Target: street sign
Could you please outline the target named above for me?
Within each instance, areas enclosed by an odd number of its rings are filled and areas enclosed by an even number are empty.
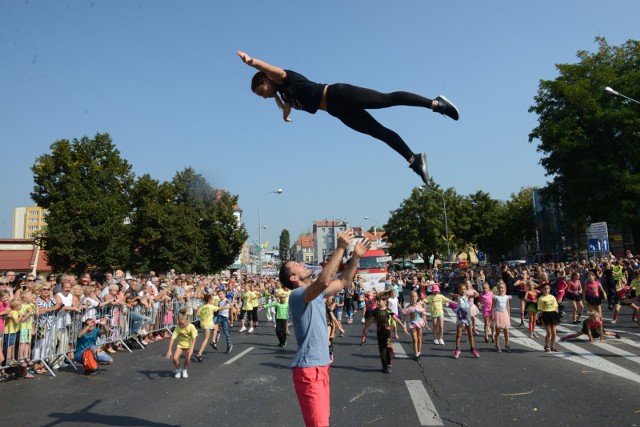
[[[608,239],[608,228],[606,222],[599,222],[590,224],[587,230],[587,239],[592,240],[590,239],[595,239],[599,240]]]
[[[485,261],[485,256],[484,252],[480,251],[478,253],[478,261],[483,261],[481,262]]]
[[[609,240],[607,239],[602,239],[602,250],[606,252],[610,251],[609,244]]]
[[[602,250],[601,247],[601,242],[597,239],[589,239],[588,242],[588,252],[599,252]]]

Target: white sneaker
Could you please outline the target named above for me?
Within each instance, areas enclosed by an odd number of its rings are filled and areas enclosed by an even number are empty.
[[[365,323],[365,319],[363,318],[361,319],[361,323],[365,324],[363,323]]]
[[[277,327],[277,324],[274,323],[273,327],[275,327],[273,328]]]
[[[179,368],[175,370],[175,378],[181,378],[182,370]]]
[[[254,329],[252,326],[248,331],[248,333],[252,333],[254,330]]]
[[[182,378],[188,378],[187,368],[186,370],[185,368],[182,372]]]
[[[243,332],[246,331],[246,327],[242,327],[239,331],[239,332]]]
[[[439,339],[439,344],[441,345],[445,345],[445,343],[443,339]]]
[[[440,344],[438,339],[434,339],[434,344],[439,345]]]

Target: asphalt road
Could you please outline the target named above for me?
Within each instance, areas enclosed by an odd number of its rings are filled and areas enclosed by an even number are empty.
[[[603,346],[582,341],[558,345],[560,353],[543,353],[543,338],[526,338],[527,328],[512,328],[512,353],[498,353],[481,338],[476,346],[481,352],[478,360],[471,355],[466,342],[462,343],[463,354],[456,360],[452,358],[455,325],[451,311],[446,314],[444,346],[436,346],[430,333],[425,333],[422,359],[417,362],[401,353],[412,353],[410,337],[401,333],[391,374],[381,374],[374,328],[370,329],[367,345],[359,346],[362,323],[345,324],[346,336],[335,341],[335,360],[331,369],[331,424],[338,426],[404,426],[437,425],[504,426],[542,424],[557,426],[599,425],[640,426],[640,331],[630,320],[630,313],[625,311],[614,329],[621,333],[622,339],[608,338]],[[47,375],[0,384],[0,407],[3,425],[48,426],[58,425],[195,426],[201,425],[228,426],[302,426],[303,422],[288,366],[295,349],[294,336],[286,349],[278,349],[274,328],[264,320],[264,312],[260,312],[261,323],[254,334],[231,332],[235,350],[229,355],[208,347],[202,363],[192,362],[188,379],[174,379],[172,363],[164,358],[169,340],[152,343],[147,349],[116,354],[114,365],[106,367],[100,375],[85,376],[69,368],[58,371],[55,378]],[[578,326],[561,324],[559,336],[566,330],[576,330]],[[605,306],[605,319],[611,317]]]

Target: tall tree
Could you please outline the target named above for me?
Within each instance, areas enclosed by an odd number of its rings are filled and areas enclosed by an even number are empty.
[[[542,80],[533,106],[528,111],[538,114],[538,126],[529,134],[529,142],[538,141],[538,151],[544,154],[541,163],[553,180],[546,191],[560,201],[567,218],[575,222],[609,221],[630,224],[634,233],[634,241],[640,241],[640,107],[624,99],[607,95],[602,89],[609,86],[635,99],[640,98],[640,41],[630,40],[620,46],[610,46],[602,36],[595,39],[598,45],[597,52],[578,51],[577,55],[579,62],[572,64],[556,64],[560,75],[554,80]]]
[[[175,187],[169,182],[160,183],[146,174],[136,180],[132,190],[131,239],[131,260],[130,267],[136,271],[164,271],[171,268],[176,268],[175,262],[170,243],[175,243],[173,237],[177,231],[174,226],[179,220],[176,216],[179,212],[175,203]]]
[[[176,174],[172,181],[174,189],[173,209],[165,235],[164,252],[172,257],[171,265],[181,271],[217,272],[234,262],[248,236],[243,225],[238,222],[234,214],[234,209],[237,204],[238,197],[212,187],[201,174],[196,173],[191,167]]]
[[[450,188],[443,193],[432,181],[426,191],[421,188],[414,188],[409,197],[402,202],[400,207],[392,212],[388,222],[384,226],[388,239],[392,244],[389,249],[392,256],[396,258],[408,256],[412,254],[418,254],[427,261],[432,254],[447,254],[447,247],[445,225],[448,224],[449,236],[453,238],[450,244],[451,254],[455,253],[456,246],[455,235],[458,229],[462,230],[467,226],[464,215],[460,214],[462,210],[462,199]],[[445,224],[443,196],[446,201],[448,213],[452,213]]]
[[[287,229],[283,229],[280,235],[279,244],[279,260],[283,263],[289,259],[289,249],[291,245],[290,238],[290,234]]]
[[[529,255],[535,251],[535,218],[532,195],[534,190],[532,187],[526,187],[521,189],[518,193],[513,193],[510,199],[505,206],[505,217],[502,235],[508,244],[508,249],[521,244],[525,247]]]
[[[506,245],[500,229],[504,226],[504,217],[505,203],[493,198],[487,193],[479,191],[466,197],[469,209],[467,215],[469,228],[463,232],[465,233],[461,236],[466,242],[470,243],[473,250],[483,250],[493,255],[501,253],[508,249]]]
[[[47,210],[47,228],[43,232],[42,242],[46,245],[48,262],[56,271],[72,271],[79,274],[91,267],[106,269],[126,264],[129,257],[128,247],[129,195],[134,177],[128,162],[122,158],[107,133],[96,135],[92,140],[85,136],[80,139],[55,141],[51,146],[51,153],[39,156],[32,167],[35,185],[31,197],[37,205]]]

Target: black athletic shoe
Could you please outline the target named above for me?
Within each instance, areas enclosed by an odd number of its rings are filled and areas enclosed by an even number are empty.
[[[444,96],[438,96],[435,100],[439,103],[433,111],[447,116],[457,121],[459,118],[459,112],[456,106]]]
[[[391,368],[390,366],[386,366],[382,368],[382,372],[387,374],[391,373]]]
[[[419,175],[425,184],[428,184],[429,178],[427,167],[427,158],[425,153],[421,153],[419,154],[415,154],[413,163],[409,166],[415,173]]]

